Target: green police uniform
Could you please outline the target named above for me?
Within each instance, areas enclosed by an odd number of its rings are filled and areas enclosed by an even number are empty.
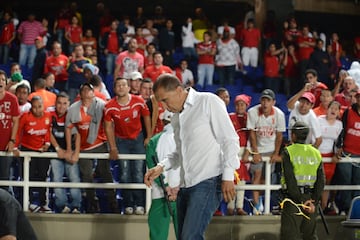
[[[325,180],[322,165],[322,160],[320,152],[310,144],[295,143],[285,148],[285,149],[282,155],[282,177],[281,182],[285,193],[285,197],[289,198],[294,202],[298,204],[303,203],[310,199],[315,200],[314,205],[317,205],[324,187]],[[295,215],[298,213],[298,209],[293,205],[288,202],[285,202],[281,218],[281,240],[290,239],[295,240],[299,239],[310,240],[317,239],[316,228],[316,212],[312,214],[305,213],[311,218],[309,220],[300,215]]]

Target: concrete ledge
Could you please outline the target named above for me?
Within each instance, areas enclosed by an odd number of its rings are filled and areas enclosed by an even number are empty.
[[[133,240],[148,239],[148,233],[147,216],[140,216],[132,215],[132,216],[113,214],[81,214],[77,215],[71,214],[57,214],[27,213],[28,216],[40,240],[84,240],[107,239],[111,240],[116,239]],[[220,240],[218,239],[229,240],[237,239],[246,240],[255,239],[274,240],[279,239],[280,223],[280,216],[271,216],[233,216],[213,217],[210,225],[206,233],[206,240]],[[327,220],[331,235],[327,236],[320,218],[318,220],[318,229],[319,239],[325,240],[330,239],[351,239],[341,237],[346,231],[341,225],[341,221],[345,220],[345,216],[336,216],[332,217],[327,217]],[[169,240],[175,240],[174,232],[172,226],[170,226],[169,236]],[[340,235],[340,238],[335,237]]]

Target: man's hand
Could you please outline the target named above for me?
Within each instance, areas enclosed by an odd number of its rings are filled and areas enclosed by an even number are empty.
[[[280,155],[278,154],[272,154],[270,157],[270,163],[282,162],[280,161],[282,160]]]
[[[305,211],[310,214],[315,213],[315,205],[313,204],[315,201],[311,199],[306,201],[305,200],[304,205],[308,207],[304,208],[304,212]]]
[[[252,155],[253,159],[253,163],[257,164],[258,163],[262,161],[261,154],[254,154]]]
[[[151,187],[154,180],[155,179],[163,172],[163,167],[162,167],[158,165],[152,168],[147,171],[144,177],[144,183],[147,185],[145,186]]]
[[[109,154],[109,160],[117,160],[118,158],[118,149],[116,148],[111,148]]]
[[[232,181],[222,181],[222,191],[223,197],[225,202],[229,202],[235,198],[235,191],[234,182]]]

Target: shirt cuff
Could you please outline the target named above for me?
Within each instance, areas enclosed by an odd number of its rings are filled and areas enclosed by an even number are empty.
[[[225,168],[222,175],[222,180],[225,181],[233,181],[234,179],[234,174],[235,170],[231,168]]]

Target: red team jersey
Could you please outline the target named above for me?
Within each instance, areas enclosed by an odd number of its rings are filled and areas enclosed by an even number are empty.
[[[46,143],[50,144],[50,136],[51,118],[51,114],[48,112],[44,112],[44,115],[41,117],[35,117],[31,112],[25,113],[21,116],[15,146],[17,147],[20,145],[29,149],[37,151]]]
[[[76,43],[81,43],[82,28],[79,26],[68,25],[66,28],[66,32],[68,33],[71,40],[73,44]]]
[[[110,100],[106,105],[104,111],[104,120],[109,122],[113,121],[115,128],[115,135],[120,138],[127,139],[136,139],[142,130],[141,117],[150,116],[149,110],[144,100],[139,96],[134,95],[130,94],[130,98],[129,102],[125,105],[120,105],[117,101],[116,97]]]
[[[0,141],[0,151],[5,151],[5,149],[11,137],[11,133],[13,125],[12,124],[12,118],[20,116],[20,114],[18,102],[16,96],[9,92],[5,92],[5,94],[4,98],[0,100],[0,130],[1,134]]]
[[[214,56],[210,54],[201,54],[203,55],[199,55],[198,62],[200,64],[214,64]],[[207,43],[203,42],[197,44],[197,49],[204,51],[208,51],[209,52],[214,49],[216,49],[216,43],[212,42]]]
[[[49,56],[46,60],[44,69],[44,73],[46,73],[50,72],[54,74],[56,83],[57,82],[62,81],[67,81],[68,79],[68,74],[67,69],[69,62],[69,61],[68,57],[62,54],[58,55],[60,56]]]
[[[102,124],[100,125],[98,135],[95,141],[91,144],[87,142],[87,138],[88,138],[90,124],[92,120],[92,117],[86,113],[83,106],[81,106],[80,109],[81,120],[79,122],[75,123],[70,123],[67,127],[71,129],[75,126],[77,130],[81,137],[80,150],[89,150],[97,147],[104,143],[107,139],[106,138],[105,132]]]
[[[165,73],[169,73],[171,74],[174,72],[167,66],[165,66],[163,65],[159,67],[156,67],[155,65],[151,65],[146,67],[143,76],[145,78],[150,78],[154,83],[160,75]]]

